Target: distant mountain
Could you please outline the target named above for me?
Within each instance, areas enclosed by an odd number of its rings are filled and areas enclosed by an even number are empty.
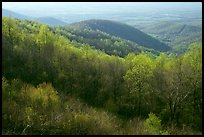
[[[42,17],[38,18],[30,17],[14,12],[6,9],[2,9],[2,16],[13,17],[11,18],[25,19],[32,20],[42,23],[52,26],[64,25],[68,24],[64,22],[55,18],[51,17]]]
[[[172,48],[178,52],[185,52],[191,44],[192,43],[196,42],[198,43],[202,43],[202,26],[198,25],[189,25],[188,23],[180,22],[161,22],[156,24],[148,26],[147,26],[141,29],[141,30],[150,35],[156,38],[172,47]]]
[[[85,28],[73,26],[59,26],[57,27],[53,27],[49,28],[53,31],[54,34],[58,34],[64,36],[71,41],[75,43],[74,45],[78,48],[80,48],[86,44],[90,45],[93,48],[101,51],[105,53],[110,55],[114,55],[122,57],[124,57],[130,53],[133,53],[137,54],[142,51],[152,52],[153,53],[158,55],[159,53],[156,51],[155,50],[146,48],[135,43],[115,36],[111,35],[108,34],[98,30],[94,30],[89,28]],[[76,42],[82,44],[76,44]]]
[[[147,26],[146,26],[143,28],[141,28],[142,31],[150,33],[161,34],[165,33],[169,35],[175,34],[178,35],[184,33],[194,32],[198,32],[201,31],[201,26],[199,24],[195,26],[191,25],[187,24],[189,23],[179,22],[172,21],[168,21],[166,22],[161,22]]]
[[[170,47],[156,39],[149,35],[131,26],[117,22],[106,20],[96,20],[92,19],[94,20],[88,20],[75,23],[71,24],[71,26],[82,27],[88,27],[94,30],[99,30],[109,34],[112,35],[128,40],[136,43],[147,48],[151,48],[158,51],[166,51],[170,50]]]
[[[86,44],[90,45],[92,48],[105,52],[106,54],[120,56],[120,57],[124,57],[128,55],[129,53],[133,53],[137,54],[141,52],[142,51],[146,52],[150,52],[156,55],[159,55],[159,51],[152,48],[148,48],[144,46],[138,44],[132,41],[113,35],[109,34],[108,33],[97,29],[93,29],[89,27],[84,24],[80,24],[76,23],[74,24],[63,26],[53,27],[49,28],[53,31],[54,34],[58,34],[64,36],[74,43],[80,43],[83,45],[78,46],[78,44],[73,44],[78,48],[80,48]]]
[[[32,19],[32,18],[18,13],[5,9],[2,9],[2,16],[13,17],[11,18],[25,19]]]
[[[36,18],[35,21],[46,24],[52,26],[66,25],[67,23],[64,22],[55,18],[51,17],[39,17],[41,18]]]

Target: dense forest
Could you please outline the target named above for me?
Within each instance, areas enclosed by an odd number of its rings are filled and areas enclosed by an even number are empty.
[[[182,134],[202,134],[202,44],[193,43],[186,52],[178,56],[172,54],[150,50],[134,50],[140,46],[115,36],[111,36],[98,30],[97,34],[101,34],[101,44],[95,43],[96,47],[94,48],[94,43],[84,42],[90,38],[85,39],[87,34],[96,32],[87,29],[85,34],[83,29],[78,36],[77,30],[61,27],[52,27],[32,21],[26,20],[13,19],[8,17],[2,17],[2,134],[36,134],[40,135],[49,134],[78,134],[82,135],[93,134],[138,134],[142,135],[147,134],[155,135]],[[116,44],[109,49],[100,46],[109,41]],[[119,45],[128,45],[129,49],[124,49]],[[84,33],[84,38],[78,39]]]
[[[97,29],[92,29],[91,27],[85,26],[83,25],[87,25],[83,22],[78,22],[80,23],[77,23],[65,26],[57,26],[50,28],[53,33],[62,35],[74,42],[81,43],[81,44],[74,44],[74,46],[79,47],[84,45],[80,45],[85,43],[98,50],[100,50],[106,53],[106,54],[120,56],[120,57],[124,57],[128,55],[128,53],[136,53],[136,54],[142,51],[149,52],[159,55],[159,51],[155,50],[152,48],[148,48],[140,45],[136,43],[120,37],[118,37]],[[143,36],[143,32],[141,35],[140,32],[137,36],[139,35],[142,39],[146,39],[142,41],[144,41],[147,39],[152,42],[153,43],[154,41],[150,38],[146,36],[148,35]],[[132,33],[132,35],[136,35],[129,30],[125,30],[124,34],[125,33]],[[121,26],[119,26],[114,30],[120,29]],[[109,24],[110,22],[108,21],[103,24]],[[92,20],[88,21],[86,22],[91,22]],[[98,20],[99,22],[102,20]],[[108,27],[109,29],[112,27]]]
[[[88,20],[80,22],[71,24],[73,25],[83,27],[88,27],[94,30],[99,30],[107,33],[111,35],[120,37],[136,43],[145,47],[154,49],[160,51],[166,51],[170,50],[170,47],[156,39],[135,28],[129,25],[122,23],[106,20]]]

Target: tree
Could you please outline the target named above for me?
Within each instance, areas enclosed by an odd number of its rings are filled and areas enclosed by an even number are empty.
[[[202,117],[202,45],[198,44],[194,44],[184,55],[183,64],[184,71],[184,75],[186,90],[188,93],[186,96],[186,107],[184,111],[186,110],[187,111],[182,113],[184,113],[185,120],[186,119],[185,115],[187,112],[190,116],[188,119],[190,120],[192,124],[192,127],[202,129],[201,119]]]
[[[162,112],[164,117],[169,115],[170,120],[169,118],[171,124],[175,123],[178,127],[185,123],[197,128],[200,127],[201,129],[201,124],[200,120],[202,113],[201,115],[202,87],[202,53],[201,46],[195,46],[186,53],[176,58],[173,58],[165,63],[164,68],[164,79],[166,87],[163,92],[164,93],[162,97],[165,102],[166,99],[167,108]],[[165,113],[163,112],[166,111]]]
[[[130,95],[135,97],[135,105],[138,110],[138,114],[141,115],[142,115],[142,110],[143,112],[145,108],[141,108],[144,103],[145,105],[147,100],[145,99],[148,94],[152,92],[151,88],[151,84],[149,82],[153,77],[153,71],[155,67],[155,65],[153,61],[143,53],[133,58],[132,63],[133,61],[133,67],[129,69],[124,77],[124,78],[127,83],[127,87]]]
[[[144,123],[144,127],[146,131],[147,129],[147,133],[151,134],[152,135],[167,135],[169,134],[168,131],[162,130],[161,120],[153,113],[150,112],[148,115],[150,117],[146,119]]]

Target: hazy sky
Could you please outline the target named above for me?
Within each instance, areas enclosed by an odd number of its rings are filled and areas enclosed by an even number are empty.
[[[174,6],[178,5],[179,6],[183,5],[183,7],[188,6],[202,6],[202,3],[200,2],[2,2],[2,5],[6,7],[12,7],[21,6],[19,7],[28,6],[40,6],[44,7],[51,6],[56,6],[60,5],[60,6],[64,5],[68,6],[77,5],[87,6],[96,5],[121,5],[128,6],[126,5],[132,6],[136,5],[143,6],[152,6],[156,5],[163,6]]]
[[[2,8],[10,10],[27,16],[36,17],[50,16],[64,20],[71,20],[76,21],[76,18],[80,18],[81,20],[85,19],[98,18],[107,18],[108,15],[112,19],[117,18],[122,15],[125,16],[134,16],[136,17],[141,16],[146,17],[155,16],[159,16],[162,14],[178,16],[185,17],[197,17],[202,18],[202,2],[2,2]]]
[[[108,11],[115,12],[113,11],[118,12],[119,9],[124,12],[128,12],[128,7],[131,11],[135,7],[135,11],[146,10],[166,10],[170,9],[191,10],[201,10],[202,8],[202,3],[200,2],[2,2],[2,7],[6,9],[12,10],[21,13],[28,14],[34,12],[39,12],[42,14],[43,11],[52,12],[60,11],[65,10],[72,13],[72,12],[79,13],[87,12],[92,13],[93,11],[101,13],[102,12]],[[122,10],[125,9],[126,11]]]

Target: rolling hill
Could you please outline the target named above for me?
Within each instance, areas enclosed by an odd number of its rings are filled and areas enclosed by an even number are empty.
[[[149,48],[160,51],[166,51],[170,50],[170,47],[156,39],[149,35],[131,26],[117,22],[106,20],[99,20],[91,19],[93,20],[88,20],[75,23],[71,24],[71,26],[79,27],[84,28],[90,28],[94,30],[99,30],[101,31],[109,34],[115,36],[131,41],[136,43],[147,48]]]
[[[66,25],[66,23],[58,19],[51,17],[42,17],[36,18],[28,16],[23,15],[12,11],[11,10],[3,9],[2,10],[2,16],[10,17],[20,19],[24,19],[31,20],[42,23],[46,24],[50,26],[53,26]]]
[[[64,22],[55,18],[51,17],[42,17],[35,19],[35,21],[46,24],[50,26],[57,26],[61,25],[65,25],[68,24]]]
[[[73,25],[69,25],[67,26],[61,26],[53,27],[49,28],[54,32],[52,33],[58,34],[64,36],[68,39],[75,43],[87,44],[91,46],[92,48],[105,52],[106,54],[118,56],[123,57],[127,56],[129,53],[133,53],[137,54],[141,52],[142,51],[146,52],[150,52],[154,54],[159,55],[159,51],[149,48],[142,46],[136,43],[120,37],[108,34],[108,33],[101,31],[97,29],[97,30],[92,29],[88,27],[84,27]],[[78,44],[73,44],[76,45],[78,49],[81,46],[83,45],[77,46]]]
[[[202,43],[202,28],[199,24],[197,25],[192,25],[187,22],[162,22],[155,24],[141,28],[141,30],[150,35],[156,38],[165,43],[171,47],[177,52],[185,52],[191,44],[195,42]]]
[[[2,16],[13,17],[11,18],[25,19],[32,19],[32,18],[18,13],[5,9],[2,9]]]

